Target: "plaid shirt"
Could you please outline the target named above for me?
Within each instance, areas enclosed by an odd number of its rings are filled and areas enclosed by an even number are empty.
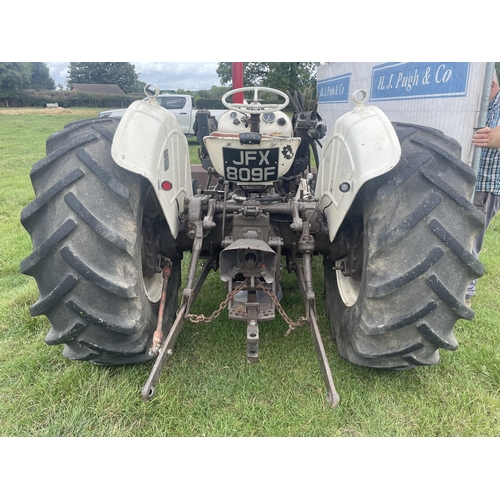
[[[490,192],[500,196],[500,149],[482,148],[480,159],[477,181],[475,190],[479,191]],[[494,128],[500,125],[500,90],[490,103],[488,109],[486,127]]]

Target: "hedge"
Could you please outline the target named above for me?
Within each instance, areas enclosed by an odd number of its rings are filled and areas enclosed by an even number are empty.
[[[0,90],[0,107],[45,107],[47,103],[53,103],[57,102],[60,107],[89,107],[115,109],[120,109],[128,107],[132,102],[144,98],[144,94],[114,95],[110,94],[75,91],[28,90],[10,91]],[[196,100],[196,109],[225,109],[220,99],[213,99],[201,98]],[[264,102],[276,102],[272,95],[267,100],[264,94]]]
[[[60,107],[75,107],[118,108],[126,108],[134,101],[145,98],[143,94],[116,95],[110,94],[75,91],[26,90],[12,91],[4,91],[0,90],[0,107],[45,107],[47,103],[53,103],[57,102]],[[225,109],[220,99],[207,99],[201,98],[196,101],[196,109]]]
[[[196,101],[196,108],[199,109],[226,109],[224,105],[222,104],[221,99],[213,99],[201,98],[197,100]]]
[[[53,103],[57,102],[60,107],[85,107],[108,108],[126,108],[133,102],[141,98],[137,95],[118,95],[99,93],[94,93],[75,91],[26,90],[21,90],[12,92],[0,91],[0,107],[45,107],[47,103]]]

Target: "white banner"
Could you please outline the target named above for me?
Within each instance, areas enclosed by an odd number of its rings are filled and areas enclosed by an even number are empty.
[[[473,130],[477,125],[483,92],[486,63],[464,62],[427,62],[389,63],[354,63],[342,62],[321,64],[317,69],[319,113],[326,122],[328,129],[332,129],[336,120],[354,107],[351,96],[356,91],[360,89],[367,91],[368,95],[365,105],[373,105],[381,108],[392,122],[412,123],[436,128],[458,141],[462,147],[462,161],[471,164],[474,148],[471,141]]]

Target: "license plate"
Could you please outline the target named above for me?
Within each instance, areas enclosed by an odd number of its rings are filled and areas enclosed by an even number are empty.
[[[279,155],[278,148],[249,150],[245,149],[223,148],[224,170],[224,176],[226,180],[236,182],[265,182],[276,181],[278,178],[278,159]]]

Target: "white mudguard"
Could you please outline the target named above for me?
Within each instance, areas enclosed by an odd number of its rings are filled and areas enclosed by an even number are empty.
[[[192,193],[192,185],[188,143],[174,116],[167,110],[159,105],[153,97],[146,101],[137,101],[131,104],[121,120],[114,137],[111,151],[114,161],[123,168],[146,177],[154,188],[173,237],[177,237],[179,229],[179,211],[183,210],[185,196],[190,197]]]
[[[363,106],[364,99],[359,100],[354,97],[361,92],[366,99],[366,92],[357,90],[353,95],[353,100],[356,104],[354,109],[337,120],[332,131],[328,134],[322,150],[322,155],[319,168],[315,192],[320,199],[320,208],[326,215],[330,241],[334,239],[339,228],[361,187],[366,181],[383,174],[395,167],[401,157],[401,150],[398,138],[391,123],[385,114],[377,106]]]

